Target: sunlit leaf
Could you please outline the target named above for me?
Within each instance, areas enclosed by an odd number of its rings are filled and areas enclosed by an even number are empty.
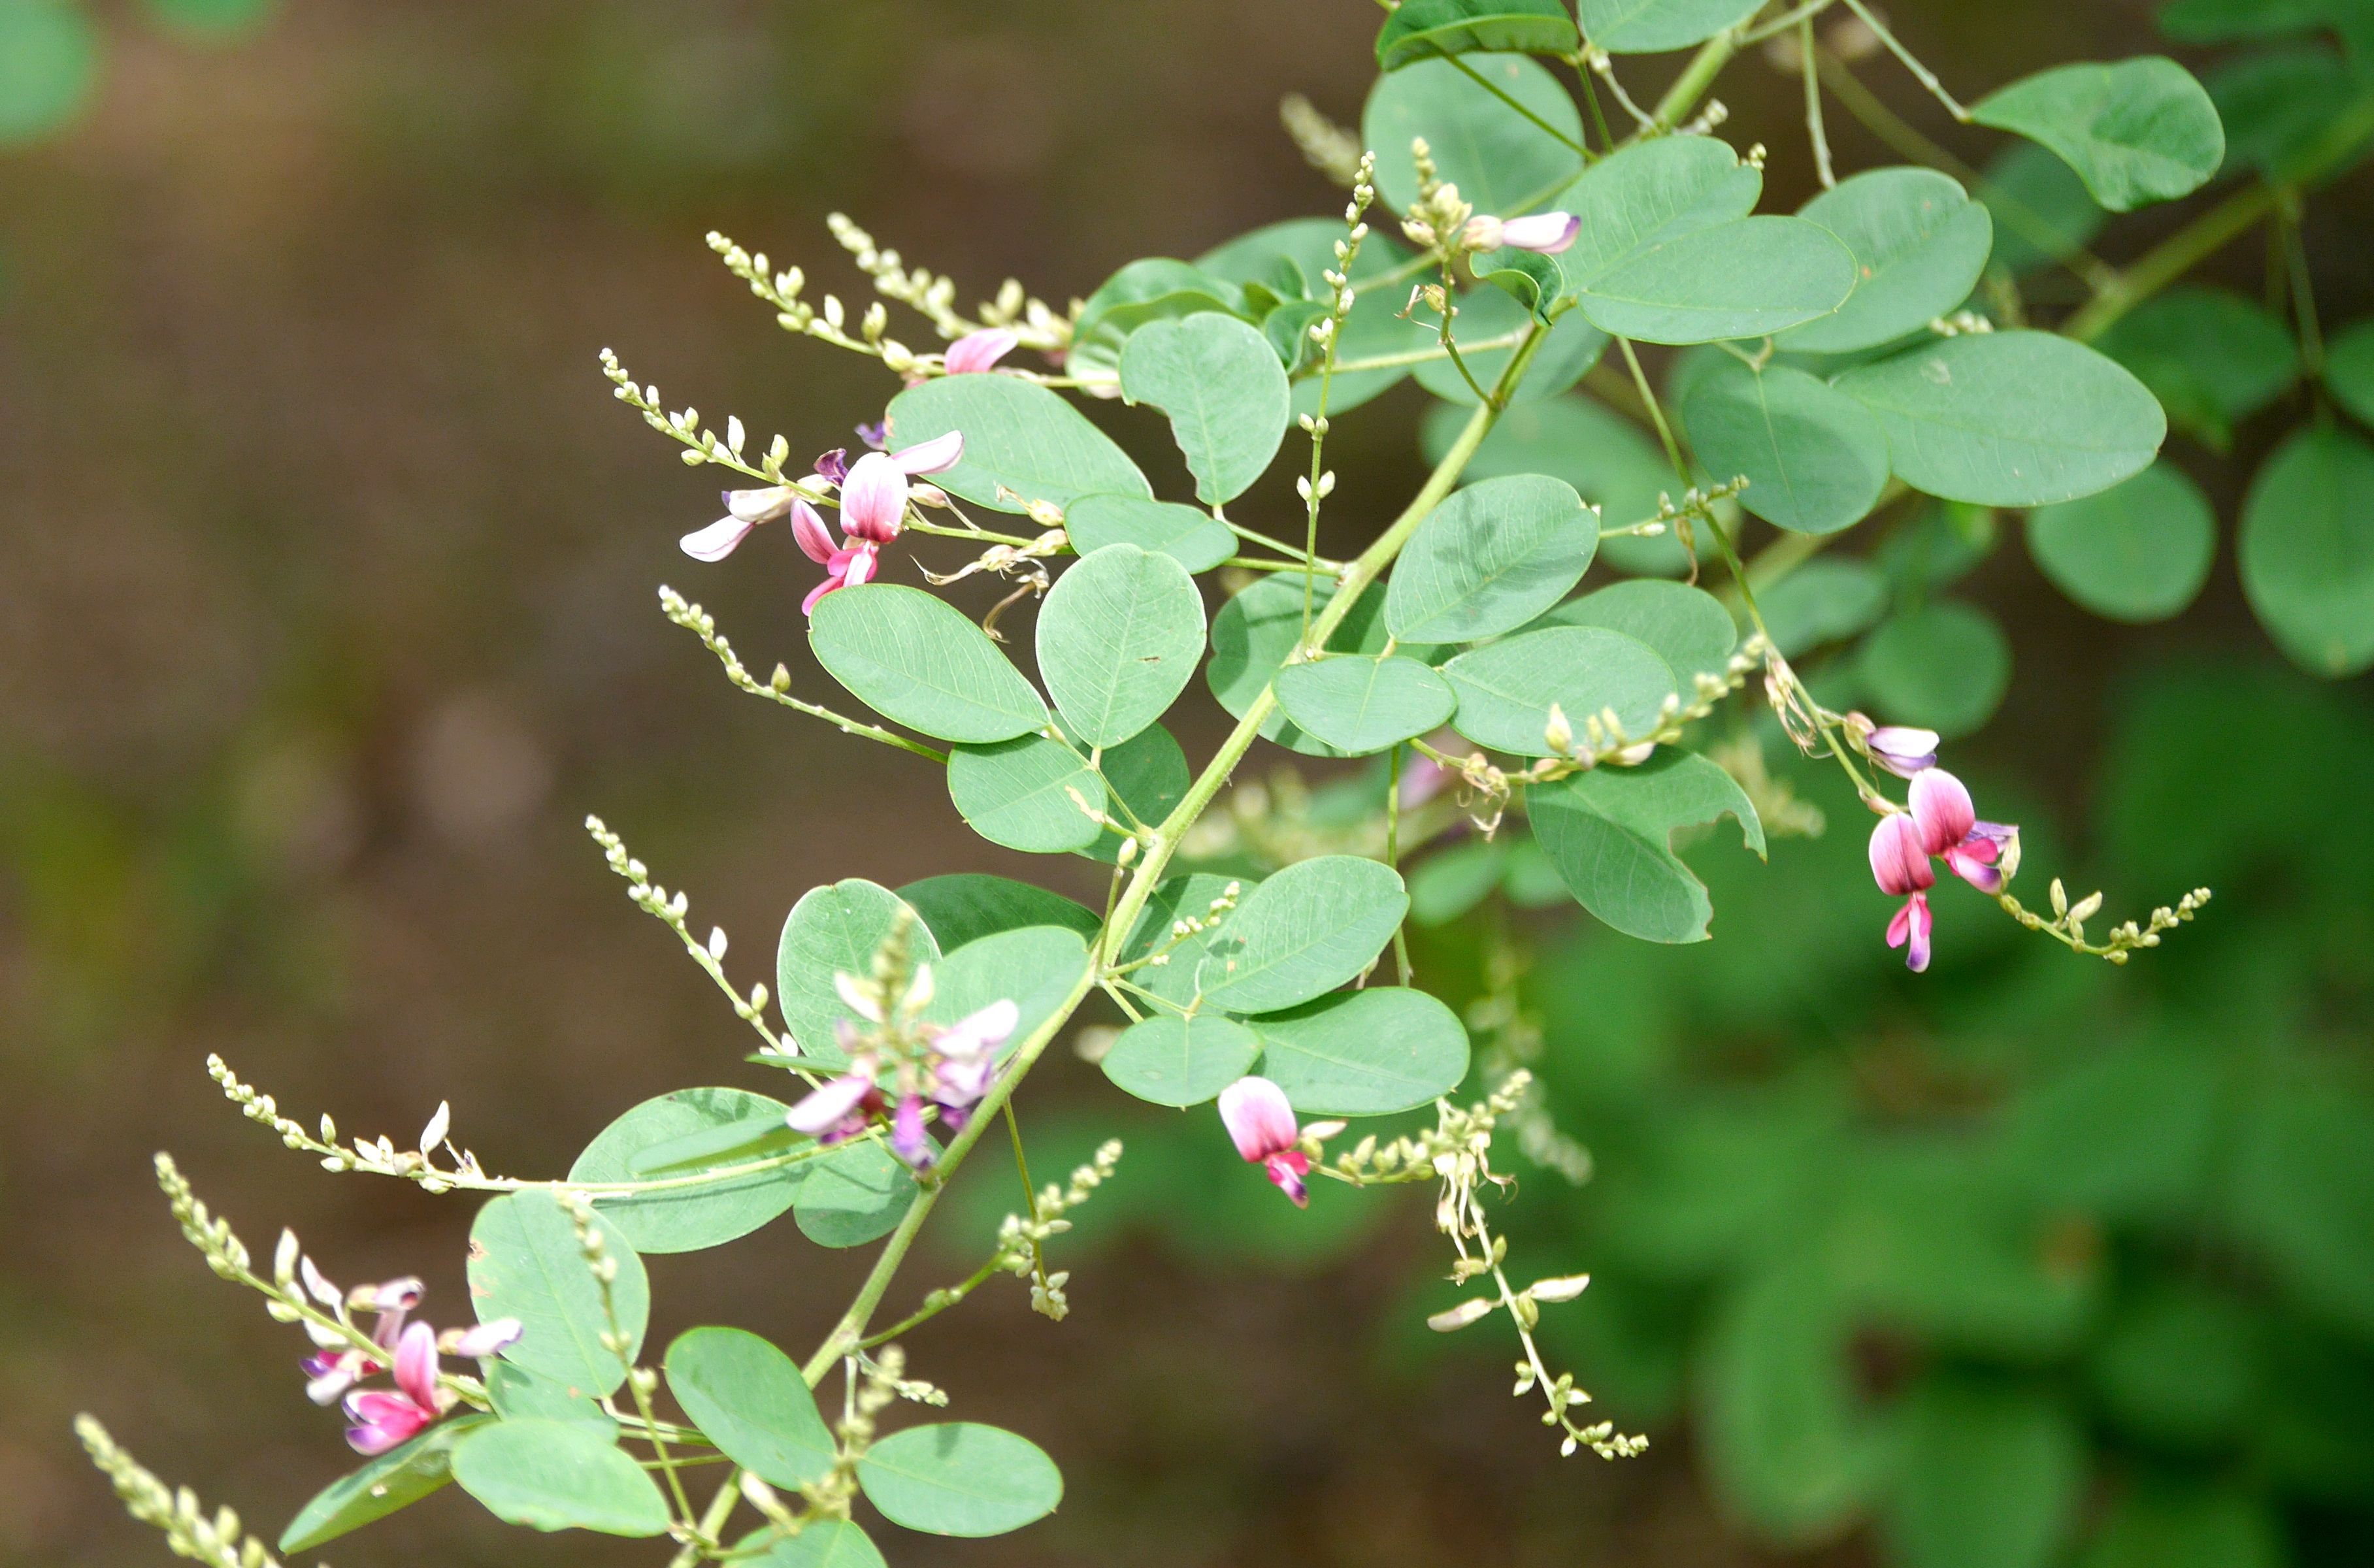
[[[1939,601],[1890,618],[1865,638],[1859,659],[1860,674],[1880,717],[1886,722],[1922,726],[1955,738],[1980,728],[2000,707],[2011,676],[2012,652],[2008,638],[1994,619],[1975,606],[1953,601]]]
[[[969,1537],[997,1535],[1021,1527],[1053,1511],[1062,1498],[1063,1480],[1052,1458],[1027,1439],[995,1427],[968,1422],[921,1426],[896,1432],[874,1444],[858,1466],[858,1478],[869,1501],[894,1523],[933,1534]]]
[[[1233,1013],[1268,1012],[1309,1000],[1358,976],[1381,952],[1406,913],[1408,900],[1397,872],[1378,861],[1343,855],[1325,855],[1297,862],[1252,888],[1213,941],[1203,966],[1202,983],[1206,1002]]]
[[[1985,205],[1971,200],[1957,180],[1930,169],[1889,168],[1855,174],[1804,204],[1798,215],[1832,233],[1851,252],[1858,269],[1854,292],[1836,313],[1783,333],[1780,346],[1797,352],[1840,353],[1875,347],[1922,329],[1930,321],[1953,311],[1969,298],[1991,256],[1994,228]]]
[[[1452,724],[1459,733],[1480,745],[1526,757],[1554,755],[1545,737],[1552,705],[1559,708],[1579,739],[1586,733],[1586,720],[1611,709],[1627,736],[1644,736],[1655,728],[1664,700],[1675,694],[1674,672],[1654,649],[1627,636],[1595,627],[1554,626],[1498,640],[1458,656],[1441,668],[1460,701]]]
[[[837,1037],[837,1024],[852,1016],[835,989],[834,975],[869,976],[876,953],[895,928],[903,906],[897,895],[871,882],[852,878],[809,890],[788,915],[778,946],[775,999],[802,1059],[830,1070],[845,1064]],[[940,950],[931,930],[920,920],[909,920],[909,937],[917,962],[936,960]]]
[[[1337,655],[1287,667],[1277,675],[1277,696],[1286,712],[1306,731],[1347,755],[1369,755],[1437,728],[1450,718],[1457,699],[1441,675],[1423,662],[1399,656]]]
[[[617,1270],[609,1291],[610,1311],[584,1256],[572,1219],[549,1190],[537,1188],[498,1196],[481,1208],[472,1226],[467,1270],[472,1305],[480,1323],[512,1316],[522,1324],[519,1340],[503,1352],[504,1359],[586,1392],[608,1395],[625,1380],[629,1363],[604,1343],[614,1311],[631,1358],[640,1348],[649,1312],[649,1283],[640,1258],[611,1222],[596,1211],[594,1223],[604,1235]]]
[[[1122,1032],[1100,1063],[1107,1077],[1118,1087],[1137,1097],[1156,1104],[1181,1107],[1204,1104],[1228,1085],[1251,1071],[1263,1042],[1245,1025],[1216,1014],[1202,1014],[1190,1018],[1159,1015],[1142,1020]]]
[[[797,1366],[784,1352],[761,1337],[733,1327],[703,1327],[686,1331],[670,1344],[664,1363],[669,1389],[704,1435],[738,1465],[775,1486],[793,1490],[823,1480],[835,1464],[837,1446]]]
[[[1071,732],[1086,746],[1115,746],[1144,731],[1165,712],[1188,682],[1205,644],[1203,602],[1187,570],[1172,557],[1124,544],[1107,546],[1079,560],[1058,579],[1040,610],[1036,637],[1040,670]]]
[[[1065,510],[1064,526],[1076,552],[1084,557],[1109,544],[1130,544],[1148,551],[1169,555],[1193,574],[1209,570],[1237,554],[1238,538],[1225,524],[1195,508],[1132,495],[1096,495],[1078,497]]]
[[[1452,60],[1421,60],[1381,76],[1369,92],[1361,124],[1362,143],[1376,152],[1376,186],[1384,202],[1396,211],[1407,211],[1418,193],[1410,149],[1414,136],[1428,140],[1441,180],[1458,185],[1462,196],[1485,213],[1512,216],[1564,186],[1582,167],[1581,115],[1570,94],[1546,68],[1522,54],[1475,53]],[[1460,69],[1462,65],[1482,76],[1531,113],[1522,113]]]
[[[697,1177],[710,1171],[747,1164],[798,1141],[783,1123],[784,1104],[766,1096],[731,1088],[690,1088],[646,1100],[615,1120],[591,1141],[570,1168],[569,1181],[585,1184]],[[802,1164],[789,1164],[728,1180],[621,1197],[596,1197],[596,1207],[639,1253],[654,1254],[691,1251],[718,1246],[760,1228],[790,1209],[805,1169]],[[664,1169],[651,1170],[641,1163],[645,1155],[705,1133],[731,1140],[712,1154],[670,1160]]]
[[[1414,1108],[1452,1092],[1466,1076],[1469,1056],[1467,1034],[1455,1012],[1437,999],[1418,989],[1378,986],[1323,997],[1301,1006],[1251,1020],[1262,1046],[1262,1074],[1283,1088],[1297,1111],[1307,1116],[1383,1115]]]
[[[544,1420],[499,1421],[473,1429],[455,1445],[452,1459],[452,1475],[462,1487],[503,1522],[543,1531],[582,1529],[626,1537],[653,1537],[666,1532],[671,1515],[655,1481],[630,1456],[587,1426]]]
[[[980,743],[1008,740],[1039,729],[1047,722],[1046,704],[985,633],[963,613],[933,594],[906,586],[872,583],[829,593],[817,604],[810,623],[810,643],[821,665],[852,694],[889,720],[942,740]],[[949,380],[1000,380],[988,376],[967,376]]]
[[[1488,51],[1560,55],[1574,52],[1581,42],[1574,24],[1561,0],[1407,0],[1385,20],[1376,42],[1379,67],[1389,70],[1438,55]]]
[[[899,393],[887,405],[891,447],[900,451],[957,430],[965,438],[961,462],[931,477],[931,483],[979,506],[1003,511],[1021,512],[1034,499],[1064,507],[1078,496],[1100,493],[1151,495],[1149,483],[1127,455],[1059,393],[1008,375],[961,375],[932,379]]]

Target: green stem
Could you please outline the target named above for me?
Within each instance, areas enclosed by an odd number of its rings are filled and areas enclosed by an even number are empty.
[[[1656,104],[1651,118],[1658,128],[1669,131],[1692,109],[1743,46],[1742,29],[1734,27],[1715,35],[1701,45],[1680,75]]]
[[[1844,4],[1861,19],[1927,90],[1944,105],[1957,122],[1968,123],[1971,118],[1969,111],[1948,92],[1934,73],[1907,49],[1862,0],[1843,0]]]
[[[2237,193],[2196,218],[2111,277],[2107,287],[2063,324],[2062,333],[2081,342],[2091,342],[2140,304],[2157,295],[2217,251],[2270,216],[2275,209],[2276,196],[2273,187],[2256,185]]]

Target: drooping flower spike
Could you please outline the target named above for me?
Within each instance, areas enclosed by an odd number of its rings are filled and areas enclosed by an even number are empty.
[[[1306,1178],[1311,1164],[1298,1145],[1301,1134],[1287,1095],[1274,1082],[1259,1076],[1246,1076],[1228,1085],[1218,1096],[1218,1114],[1242,1159],[1263,1165],[1269,1178],[1299,1207],[1308,1207]]]
[[[1577,215],[1560,210],[1507,219],[1481,214],[1469,219],[1462,233],[1462,242],[1468,249],[1480,252],[1510,247],[1545,254],[1558,254],[1569,249],[1579,236],[1581,220]]]

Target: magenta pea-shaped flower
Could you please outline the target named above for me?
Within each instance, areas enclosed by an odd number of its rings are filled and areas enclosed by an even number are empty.
[[[1218,1109],[1224,1125],[1242,1159],[1263,1165],[1268,1177],[1299,1207],[1308,1207],[1306,1178],[1310,1166],[1310,1157],[1299,1149],[1300,1130],[1287,1095],[1272,1080],[1249,1075],[1229,1084],[1218,1096]]]

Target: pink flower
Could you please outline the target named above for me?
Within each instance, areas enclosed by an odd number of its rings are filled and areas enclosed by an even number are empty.
[[[962,433],[954,431],[896,454],[870,451],[849,465],[840,486],[843,543],[836,548],[820,517],[802,501],[792,509],[794,536],[805,554],[827,568],[827,578],[803,599],[803,614],[812,614],[820,599],[836,589],[868,582],[877,574],[880,546],[895,539],[902,528],[910,497],[910,476],[944,471],[960,462],[963,447]]]
[[[970,333],[956,340],[944,353],[944,367],[948,375],[988,372],[1018,345],[1017,334],[1005,329],[991,328]]]
[[[1462,233],[1464,246],[1475,251],[1489,251],[1506,246],[1545,254],[1558,254],[1572,246],[1580,232],[1580,218],[1575,214],[1557,211],[1507,219],[1483,215],[1471,217]]]
[[[1909,797],[1912,815],[1920,825],[1924,851],[1943,858],[1950,871],[1981,891],[1991,895],[2000,892],[2005,877],[1998,863],[2006,846],[2016,838],[2016,827],[1977,821],[1970,794],[1957,778],[1942,769],[1930,767],[1913,775]]]
[[[463,1359],[487,1359],[497,1355],[519,1340],[523,1330],[521,1319],[507,1316],[487,1321],[466,1329],[449,1329],[439,1337],[439,1351]]]
[[[874,1075],[872,1057],[862,1057],[852,1063],[852,1071],[823,1082],[788,1110],[786,1117],[787,1125],[829,1145],[863,1134],[869,1124],[872,1112],[879,1108],[882,1100]]]
[[[1900,726],[1884,726],[1872,728],[1864,739],[1868,753],[1878,766],[1899,777],[1909,778],[1936,764],[1940,737],[1935,731]]]
[[[366,1391],[347,1395],[344,1410],[352,1423],[346,1434],[352,1447],[366,1456],[376,1456],[400,1445],[437,1421],[444,1412],[443,1396],[438,1386],[439,1358],[435,1331],[425,1322],[406,1328],[397,1346],[394,1362],[395,1392]]]
[[[1229,1084],[1218,1096],[1218,1109],[1224,1124],[1242,1159],[1263,1164],[1269,1178],[1299,1207],[1307,1207],[1308,1196],[1305,1178],[1311,1165],[1309,1157],[1297,1147],[1300,1134],[1293,1110],[1283,1091],[1270,1080],[1250,1075]]]
[[[1915,972],[1925,971],[1931,958],[1931,917],[1925,891],[1934,885],[1935,877],[1923,844],[1922,828],[1911,814],[1891,812],[1875,825],[1869,846],[1869,860],[1875,881],[1884,893],[1907,899],[1886,928],[1889,947],[1908,947],[1907,965]]]
[[[679,543],[684,553],[696,559],[711,563],[722,561],[734,552],[753,529],[806,506],[789,486],[773,486],[758,488],[724,491],[722,497],[727,514],[711,524],[683,536]]]

